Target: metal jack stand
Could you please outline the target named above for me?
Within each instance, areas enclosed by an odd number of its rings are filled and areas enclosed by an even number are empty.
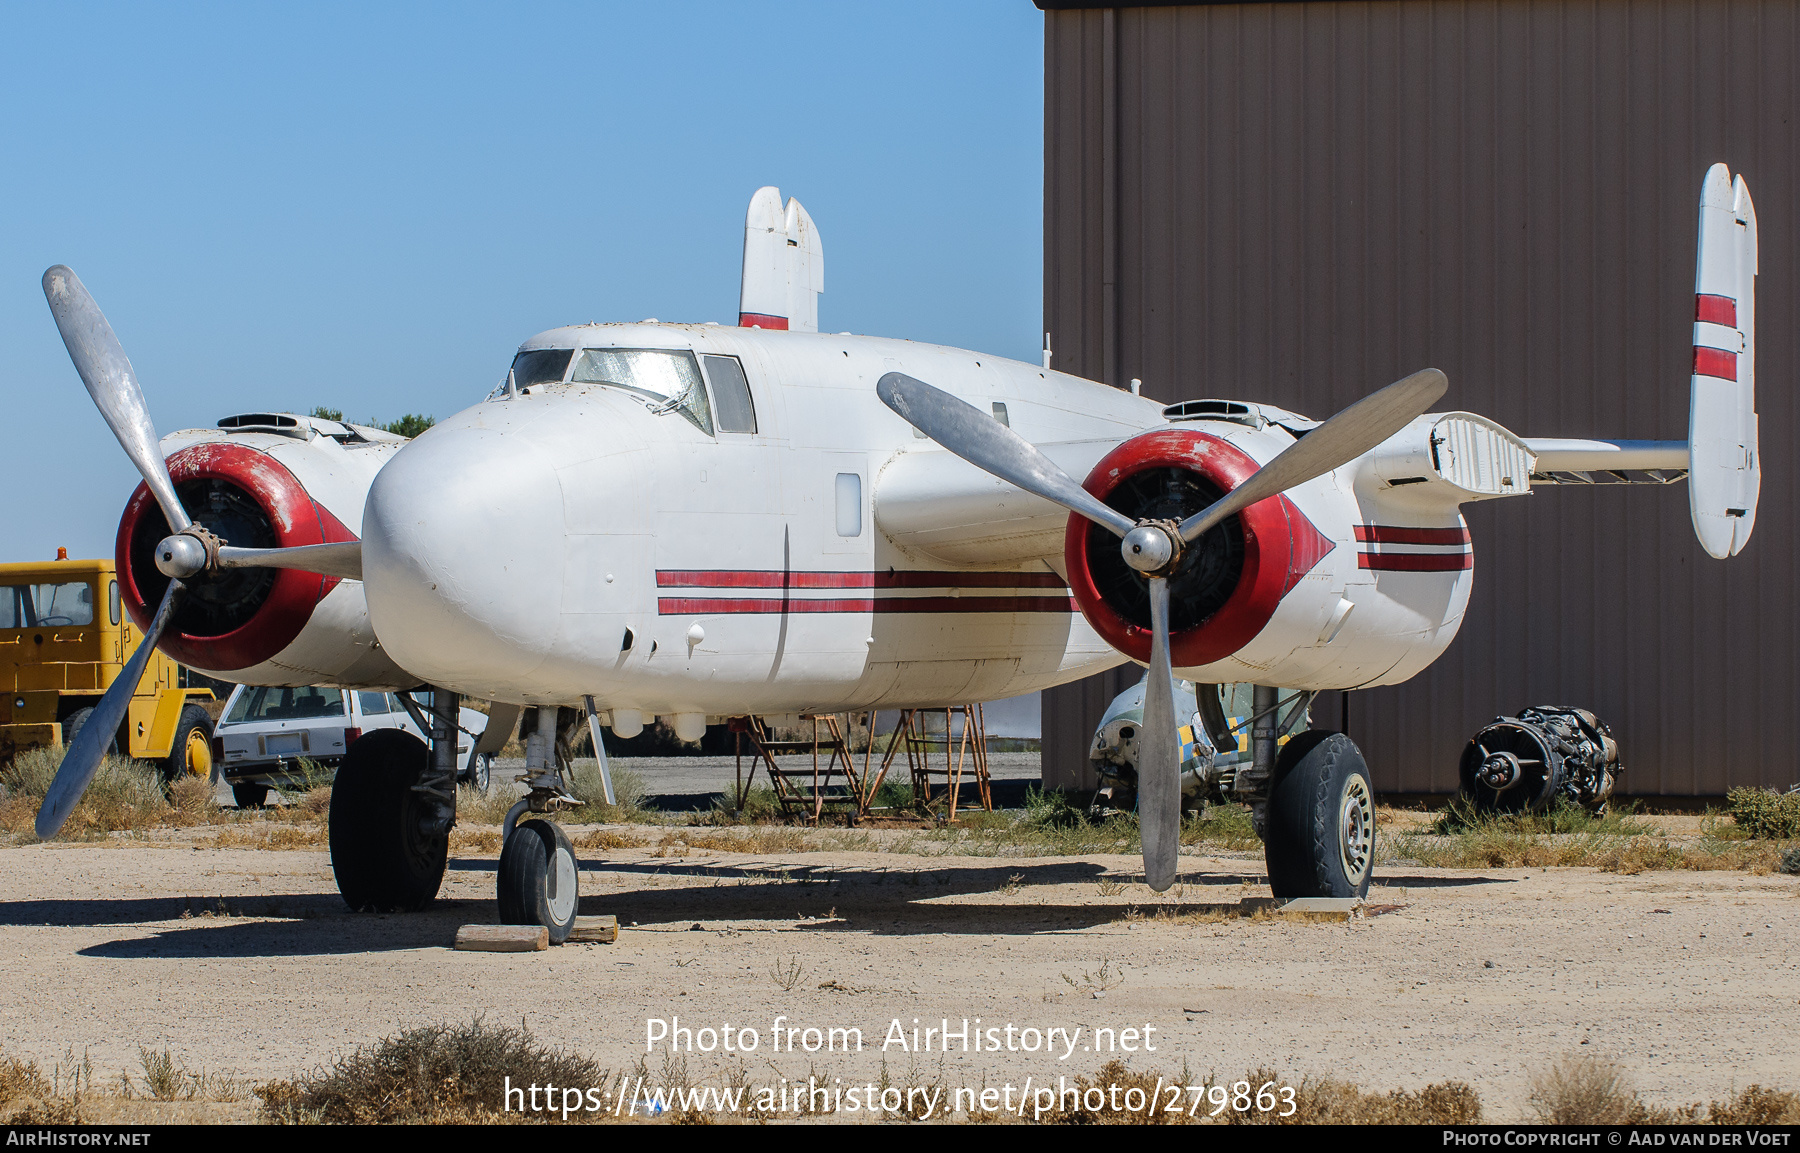
[[[923,722],[928,710],[909,710],[904,713],[889,751],[889,760],[898,744],[905,742],[915,796],[928,815],[941,802],[945,822],[954,822],[958,808],[963,806],[962,789],[973,785],[980,809],[992,812],[990,776],[987,760],[984,716],[981,703],[943,708],[944,728],[942,735],[926,730]],[[932,752],[941,745],[944,756],[942,769],[932,765]],[[952,723],[952,717],[961,717],[960,730]],[[933,784],[941,781],[941,787],[934,795]]]
[[[734,719],[731,726],[738,735],[735,803],[739,811],[745,806],[758,763],[765,767],[779,803],[788,816],[801,816],[817,824],[827,806],[848,808],[853,818],[862,815],[865,806],[861,781],[836,714],[803,716],[812,723],[812,741],[779,741],[771,739],[757,716]],[[783,768],[776,760],[777,756],[811,753],[811,770]],[[743,774],[744,740],[747,735],[756,753],[748,777]],[[829,756],[821,765],[820,753],[829,750]]]

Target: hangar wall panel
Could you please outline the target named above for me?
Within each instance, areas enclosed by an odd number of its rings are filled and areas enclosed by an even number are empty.
[[[1155,398],[1245,397],[1323,417],[1385,383],[1430,364],[1451,378],[1445,405],[1490,415],[1522,435],[1685,439],[1697,198],[1704,169],[1720,159],[1746,176],[1760,212],[1758,368],[1764,479],[1756,533],[1744,554],[1727,563],[1707,558],[1692,535],[1684,486],[1540,489],[1529,497],[1467,506],[1476,555],[1474,595],[1459,639],[1433,667],[1406,685],[1351,693],[1348,723],[1384,791],[1451,793],[1463,742],[1495,714],[1546,702],[1592,707],[1619,734],[1630,794],[1717,795],[1736,785],[1787,785],[1800,778],[1800,683],[1796,677],[1796,371],[1800,6],[1772,0],[1393,0],[1389,2],[1236,4],[1046,11],[1045,321],[1060,368],[1120,385],[1137,376]],[[1046,779],[1075,780],[1109,686],[1089,683],[1045,694]],[[1320,720],[1335,728],[1338,703],[1326,701]]]

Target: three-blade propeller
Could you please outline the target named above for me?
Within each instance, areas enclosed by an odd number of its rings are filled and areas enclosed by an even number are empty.
[[[1146,881],[1155,892],[1165,891],[1177,878],[1180,826],[1180,746],[1176,723],[1169,646],[1170,593],[1167,580],[1185,548],[1213,527],[1254,504],[1344,465],[1388,439],[1435,403],[1447,388],[1447,378],[1436,369],[1425,369],[1360,400],[1308,432],[1214,504],[1184,520],[1173,535],[1156,523],[1137,523],[1099,501],[1032,444],[979,409],[935,387],[900,373],[886,373],[876,385],[879,398],[909,423],[953,453],[997,477],[1069,509],[1119,536],[1125,563],[1147,580],[1151,615],[1152,648],[1144,708],[1144,735],[1138,744],[1138,806]]]
[[[43,290],[71,358],[95,404],[143,478],[172,531],[155,549],[156,566],[172,580],[141,643],[69,746],[36,819],[36,835],[46,840],[57,833],[92,779],[124,716],[148,658],[186,593],[184,580],[215,569],[245,567],[289,568],[361,580],[360,541],[268,549],[229,547],[194,524],[177,496],[142,389],[116,334],[79,278],[66,266],[56,265],[43,274]]]

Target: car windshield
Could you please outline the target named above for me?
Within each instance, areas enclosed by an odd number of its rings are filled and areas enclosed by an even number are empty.
[[[0,629],[29,628],[44,626],[79,626],[92,624],[94,617],[94,599],[90,586],[84,582],[7,585],[0,586]]]
[[[711,436],[713,428],[705,387],[693,354],[687,351],[631,349],[583,349],[570,380],[575,383],[601,384],[622,388],[652,399],[658,411],[678,410],[704,432]]]
[[[337,689],[306,686],[302,687],[267,687],[245,688],[239,695],[225,718],[226,723],[259,721],[340,718],[346,715],[343,693]]]

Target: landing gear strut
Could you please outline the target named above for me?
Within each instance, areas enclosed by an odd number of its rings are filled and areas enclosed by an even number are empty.
[[[526,710],[519,734],[526,747],[525,783],[529,794],[510,810],[503,827],[504,841],[497,875],[497,895],[501,923],[545,926],[552,944],[564,943],[572,932],[578,908],[579,863],[568,839],[558,823],[537,818],[518,823],[527,812],[546,813],[583,804],[568,790],[567,775],[572,770],[573,744],[583,720],[582,711],[565,707],[555,711],[555,736],[540,727],[547,718],[543,709]],[[597,746],[600,738],[597,726],[592,729]],[[597,747],[597,755],[604,758],[604,747]]]

